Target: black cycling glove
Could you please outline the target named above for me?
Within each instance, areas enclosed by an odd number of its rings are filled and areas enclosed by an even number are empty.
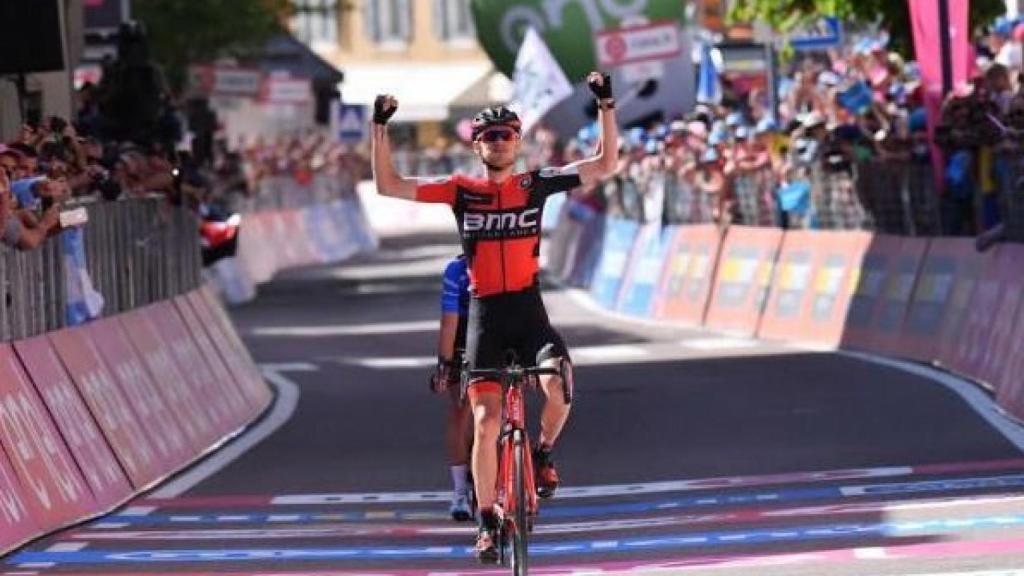
[[[397,105],[389,108],[386,107],[387,97],[379,94],[375,99],[374,104],[373,122],[380,125],[386,125],[397,110]]]
[[[610,75],[606,74],[602,74],[603,80],[603,84],[599,84],[595,81],[591,79],[588,79],[588,86],[598,100],[606,100],[612,98],[612,81]]]

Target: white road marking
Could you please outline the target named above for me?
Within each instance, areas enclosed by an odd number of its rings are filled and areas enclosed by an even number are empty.
[[[24,568],[28,569],[35,568],[49,568],[55,566],[55,563],[51,562],[27,562],[18,565],[17,568]]]
[[[616,360],[643,357],[649,354],[645,348],[634,345],[607,345],[603,346],[579,347],[571,349],[571,355],[578,357],[587,357],[597,360]]]
[[[275,432],[291,418],[297,406],[300,393],[299,385],[279,372],[265,367],[263,371],[264,378],[278,389],[277,399],[271,411],[264,420],[204,461],[178,478],[162,487],[150,495],[150,499],[173,498],[185,492],[222,469]]]
[[[157,508],[153,506],[129,506],[119,513],[119,516],[124,516],[139,517],[148,515],[155,511]]]
[[[904,371],[939,383],[957,394],[984,419],[1024,454],[1024,428],[1012,421],[992,399],[982,389],[966,380],[934,368],[900,360],[886,358],[872,354],[840,350],[837,354]]]
[[[250,334],[257,336],[292,337],[318,337],[372,335],[435,331],[439,331],[439,320],[362,324],[354,325],[348,324],[317,326],[291,326],[257,327],[250,330]]]
[[[88,542],[59,542],[46,549],[46,552],[53,552],[57,553],[70,552],[76,552],[80,551],[88,546]]]
[[[96,529],[117,529],[124,528],[130,526],[130,523],[120,522],[98,522],[90,525],[89,524],[89,528]]]
[[[708,337],[706,338],[693,338],[684,340],[679,343],[684,347],[701,351],[715,351],[741,349],[757,347],[760,343],[756,340],[744,338],[730,337]]]

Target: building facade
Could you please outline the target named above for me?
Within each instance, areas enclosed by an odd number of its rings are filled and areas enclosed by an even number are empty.
[[[291,23],[293,33],[313,48],[319,55],[342,71],[345,77],[340,87],[342,102],[369,105],[378,93],[392,93],[399,99],[400,106],[395,118],[399,139],[424,145],[451,131],[455,122],[484,106],[508,98],[508,83],[504,76],[495,72],[490,60],[478,45],[469,6],[470,0],[293,0],[296,9]]]

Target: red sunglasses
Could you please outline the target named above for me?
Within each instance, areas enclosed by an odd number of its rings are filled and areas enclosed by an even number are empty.
[[[512,141],[518,137],[518,133],[512,129],[502,128],[495,128],[484,131],[478,136],[478,140],[481,140],[485,142]]]

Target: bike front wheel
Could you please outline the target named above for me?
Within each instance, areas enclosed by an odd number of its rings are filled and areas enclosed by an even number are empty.
[[[527,448],[524,434],[520,431],[515,431],[512,438],[513,444],[513,487],[515,500],[514,517],[512,524],[512,571],[515,576],[526,576],[528,571],[528,535],[529,529],[528,506],[528,496],[526,488],[526,468]]]

